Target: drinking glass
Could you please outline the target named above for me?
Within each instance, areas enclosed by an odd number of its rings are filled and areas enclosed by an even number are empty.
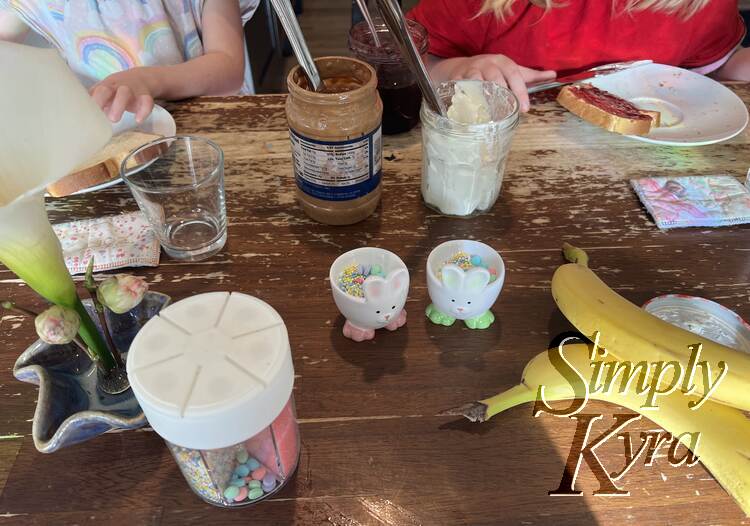
[[[218,145],[207,139],[188,136],[164,137],[146,144],[130,153],[123,161],[120,169],[121,175],[156,233],[165,252],[172,258],[185,261],[199,261],[214,255],[223,248],[227,237],[227,229],[224,186],[223,181],[224,153]]]

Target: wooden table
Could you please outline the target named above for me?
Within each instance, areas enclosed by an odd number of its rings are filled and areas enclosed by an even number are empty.
[[[523,366],[556,335],[571,328],[555,306],[549,288],[552,273],[561,262],[560,245],[565,239],[586,248],[600,277],[637,304],[662,293],[681,292],[713,298],[750,319],[750,229],[743,227],[659,232],[629,187],[627,179],[654,174],[730,174],[742,178],[750,165],[749,134],[719,145],[688,149],[657,147],[603,132],[576,120],[551,101],[537,104],[518,129],[501,196],[491,214],[467,220],[440,217],[422,206],[419,188],[421,152],[419,131],[385,140],[385,191],[379,212],[361,225],[338,228],[322,226],[307,219],[295,204],[283,97],[204,99],[170,106],[180,132],[210,137],[225,149],[229,240],[222,254],[198,265],[177,263],[164,257],[159,268],[138,270],[158,290],[179,299],[202,291],[237,290],[261,297],[276,307],[288,324],[297,375],[295,393],[302,438],[302,456],[295,478],[274,498],[245,510],[224,511],[203,503],[189,491],[162,440],[150,430],[109,434],[48,456],[36,452],[29,432],[38,389],[12,379],[11,368],[17,356],[35,337],[31,322],[4,315],[0,326],[0,524],[262,524],[400,525],[475,524],[739,524],[745,516],[702,466],[672,468],[661,453],[652,467],[635,466],[620,483],[630,497],[593,497],[597,482],[584,467],[578,481],[583,497],[553,498],[546,494],[559,484],[576,422],[546,415],[533,419],[530,405],[517,407],[482,425],[436,415],[440,410],[496,393],[518,383]],[[341,336],[342,320],[333,303],[326,278],[331,261],[343,251],[367,244],[396,251],[409,266],[412,278],[407,327],[394,333],[379,333],[375,341],[357,344]],[[422,315],[427,302],[424,266],[430,248],[450,238],[478,238],[501,251],[509,273],[501,296],[494,308],[498,321],[487,331],[472,332],[458,324],[450,328],[433,326]],[[49,202],[52,222],[132,211],[137,207],[124,185],[93,194]],[[43,304],[8,272],[0,269],[0,294],[37,309]],[[613,471],[623,460],[622,444],[606,443],[599,455]],[[599,402],[588,407],[610,414],[619,409]],[[750,102],[750,84],[731,87]],[[635,433],[655,427],[646,421],[630,428]]]

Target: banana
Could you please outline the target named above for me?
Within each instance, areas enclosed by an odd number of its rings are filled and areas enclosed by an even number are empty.
[[[591,270],[582,264],[570,263],[559,266],[552,279],[552,294],[559,308],[568,320],[587,337],[592,338],[598,331],[600,345],[620,359],[635,362],[678,361],[686,371],[692,350],[691,346],[702,343],[701,357],[715,370],[724,362],[728,368],[725,376],[710,395],[710,400],[750,411],[750,355],[727,347],[675,326],[652,315],[625,299],[610,288]],[[695,394],[706,395],[706,383],[698,372],[695,384]]]
[[[659,398],[658,410],[645,412],[648,418],[676,437],[681,437],[684,445],[688,447],[685,433],[701,432],[697,450],[693,452],[721,485],[738,503],[746,515],[750,516],[750,422],[742,412],[728,406],[708,401],[696,410],[689,409],[687,403],[697,398],[677,391]],[[535,400],[539,386],[545,386],[544,395],[546,401],[569,400],[575,396],[570,383],[553,367],[546,352],[535,356],[525,367],[522,377],[522,383],[490,398],[445,411],[442,415],[461,415],[473,421],[484,421],[509,408]],[[647,394],[636,394],[632,388],[623,393],[618,389],[612,389],[607,393],[600,392],[590,393],[591,398],[613,403],[638,412],[646,399]],[[587,384],[593,371],[588,346],[581,344],[563,346],[563,353],[568,362],[580,372]]]

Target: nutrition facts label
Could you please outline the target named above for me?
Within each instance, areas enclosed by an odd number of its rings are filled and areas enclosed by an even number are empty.
[[[376,187],[380,179],[382,164],[382,136],[380,127],[374,131],[356,140],[339,142],[331,142],[319,141],[302,136],[290,130],[295,176],[299,187],[311,196],[328,200],[347,200],[364,196]]]

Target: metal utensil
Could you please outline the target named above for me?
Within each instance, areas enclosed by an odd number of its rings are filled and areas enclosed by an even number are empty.
[[[311,55],[289,0],[271,0],[272,5],[290,42],[298,62],[305,72],[314,90],[319,92],[323,86],[319,72]]]
[[[425,101],[431,106],[433,110],[442,116],[446,115],[445,107],[430,79],[428,72],[412,39],[407,27],[406,21],[399,5],[395,0],[377,0],[377,4],[386,25],[401,49],[402,54],[407,60],[420,88]]]
[[[557,78],[553,81],[541,83],[529,86],[528,91],[530,94],[562,86],[583,80],[606,75],[649,64],[653,62],[652,60],[639,60],[635,61],[623,62],[607,64],[588,69],[582,72]]]
[[[356,0],[358,6],[362,14],[364,19],[368,26],[373,37],[374,44],[378,47],[382,45],[378,36],[377,31],[375,25],[368,8],[367,4],[367,0]]]

